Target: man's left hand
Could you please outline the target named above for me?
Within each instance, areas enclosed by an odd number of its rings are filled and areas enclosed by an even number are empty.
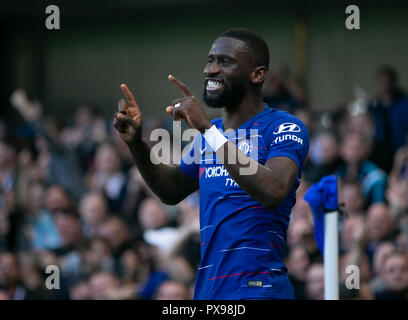
[[[169,80],[179,88],[183,94],[184,98],[177,99],[172,102],[172,105],[167,107],[166,110],[167,113],[171,114],[176,121],[185,120],[190,127],[198,130],[203,134],[207,128],[208,130],[212,125],[201,106],[200,103],[196,97],[186,85],[171,75],[168,76]]]

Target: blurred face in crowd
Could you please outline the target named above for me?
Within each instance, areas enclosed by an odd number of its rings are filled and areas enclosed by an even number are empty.
[[[324,163],[327,163],[336,159],[338,155],[338,145],[336,140],[334,136],[330,134],[324,134],[319,137],[320,144],[321,142],[322,155],[322,159]]]
[[[389,210],[387,205],[378,203],[375,203],[370,206],[368,210],[367,225],[367,230],[369,239],[374,242],[378,242],[382,240],[391,232],[393,225],[393,221]]]
[[[171,281],[167,281],[165,282],[159,286],[157,293],[157,300],[188,300],[189,298],[188,290],[182,283]]]
[[[80,203],[80,207],[79,209],[81,217],[83,221],[91,226],[97,226],[101,224],[105,219],[107,215],[107,205],[105,200],[103,196],[95,193],[90,194],[86,195],[81,199]]]
[[[346,136],[341,149],[341,154],[344,160],[348,163],[353,164],[357,164],[362,161],[366,159],[367,155],[367,146],[361,134],[355,133],[350,133],[346,135]]]
[[[30,211],[34,212],[43,208],[44,202],[45,189],[44,188],[42,184],[38,183],[34,183],[29,186],[29,187],[27,195],[27,202],[24,206]]]
[[[0,208],[0,238],[5,237],[9,231],[10,230],[10,226],[8,218],[6,212],[3,208]]]
[[[407,254],[400,254],[394,253],[387,257],[384,264],[382,273],[382,277],[388,289],[397,291],[402,290],[408,288],[408,258]]]
[[[90,248],[86,252],[85,258],[86,262],[91,269],[93,268],[97,268],[101,266],[106,257],[110,255],[110,249],[108,244],[104,239],[94,237],[91,241]]]
[[[292,219],[298,219],[296,218],[304,219],[308,220],[311,216],[310,208],[308,203],[304,200],[302,196],[300,196],[297,194],[298,199],[297,197],[296,203],[292,210],[291,215]]]
[[[348,250],[350,249],[354,241],[356,241],[358,236],[356,233],[359,232],[358,228],[364,228],[364,226],[365,222],[363,217],[361,216],[350,216],[349,218],[344,220],[343,223],[341,233],[341,242],[343,249]]]
[[[102,144],[97,150],[95,162],[96,162],[96,167],[97,171],[98,171],[105,174],[112,174],[119,170],[120,166],[120,160],[115,149],[112,145],[108,144]]]
[[[396,251],[392,243],[387,241],[382,243],[378,245],[377,249],[375,251],[373,259],[373,271],[377,274],[379,274],[382,266],[384,265],[385,260],[387,256]]]
[[[92,298],[92,294],[90,286],[87,281],[83,281],[75,285],[70,288],[70,299],[73,300],[88,300]]]
[[[69,196],[65,190],[62,187],[54,185],[55,186],[51,186],[46,190],[45,199],[45,206],[49,211],[54,212],[60,210],[65,210],[69,208],[70,206],[70,200]]]
[[[103,224],[101,230],[101,236],[104,237],[112,248],[119,248],[129,240],[130,236],[129,230],[125,224],[118,218],[112,217]]]
[[[341,202],[343,202],[345,206],[345,211],[350,215],[352,215],[356,213],[360,213],[363,209],[364,205],[364,199],[361,193],[360,188],[358,184],[353,184],[349,183],[351,184],[343,184],[341,188]]]
[[[135,195],[136,194],[142,190],[143,188],[147,189],[148,187],[142,177],[137,167],[138,166],[133,166],[129,171],[129,177],[127,186],[128,192]]]
[[[328,132],[321,132],[316,138],[312,145],[313,149],[311,153],[313,160],[318,164],[324,164],[329,163],[333,161],[338,157],[339,149],[337,141],[334,135]]]
[[[4,169],[13,164],[15,155],[15,152],[13,148],[2,141],[0,139],[0,169]]]
[[[140,206],[139,213],[139,221],[141,226],[143,230],[158,229],[165,226],[167,224],[168,220],[167,214],[165,210],[163,205],[157,199],[153,198],[149,198],[144,200]]]
[[[81,227],[79,221],[77,217],[69,213],[57,212],[55,215],[55,222],[61,238],[62,244],[65,246],[73,245],[74,244],[81,239],[82,235]]]
[[[291,249],[289,259],[289,273],[299,280],[301,281],[305,281],[306,279],[308,269],[310,261],[307,252],[305,248],[301,246],[296,246]]]
[[[46,269],[47,266],[52,265],[57,265],[59,264],[57,255],[52,251],[47,250],[37,251],[36,257],[38,261],[38,264],[41,268]]]
[[[324,298],[324,268],[323,264],[318,263],[320,264],[315,263],[317,264],[312,264],[309,269],[307,275],[306,288],[306,292],[309,299],[316,300],[323,300]]]
[[[346,127],[348,132],[355,132],[362,135],[372,138],[374,134],[375,129],[373,121],[369,113],[362,113],[355,115],[351,115],[347,118],[347,122]]]
[[[16,258],[13,254],[9,253],[4,253],[0,254],[0,285],[4,285],[6,287],[16,285],[19,279],[19,268],[18,263]]]
[[[301,200],[302,200],[304,195],[311,185],[312,184],[304,179],[301,179],[299,186],[296,192],[296,197],[297,197],[296,201]]]
[[[124,270],[129,274],[134,274],[137,272],[139,265],[139,259],[137,254],[132,250],[126,250],[122,256],[121,259],[121,264]]]
[[[94,300],[105,300],[110,299],[112,293],[119,288],[119,282],[117,278],[112,274],[106,272],[102,272],[96,274],[91,277],[90,281],[90,285],[91,295]]]
[[[301,244],[305,242],[310,240],[314,241],[313,236],[313,227],[309,219],[303,218],[293,219],[289,226],[288,231],[288,243],[290,246],[294,246],[298,244]]]
[[[76,120],[76,124],[79,126],[85,126],[90,125],[93,119],[93,115],[89,107],[90,106],[83,105],[85,106],[80,106],[77,110],[75,116]]]
[[[306,127],[310,132],[312,128],[312,119],[311,112],[307,110],[300,108],[295,111],[295,116],[305,124]]]
[[[408,234],[406,233],[401,233],[397,236],[396,241],[397,250],[400,252],[408,252]]]
[[[186,198],[181,202],[179,203],[179,207],[181,212],[178,218],[178,222],[181,224],[195,223],[199,223],[199,207],[197,204],[193,203]]]
[[[47,151],[48,153],[49,146],[47,140],[45,140],[45,138],[39,134],[37,134],[34,139],[35,139],[35,148],[39,151],[37,152],[45,154]]]
[[[6,300],[10,300],[10,296],[8,294],[5,290],[0,290],[0,301]]]

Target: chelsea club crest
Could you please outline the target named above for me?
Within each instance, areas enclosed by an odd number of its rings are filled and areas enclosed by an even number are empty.
[[[240,141],[239,141],[237,146],[239,150],[248,155],[252,152],[253,146],[252,148],[252,144],[249,140],[245,139]]]

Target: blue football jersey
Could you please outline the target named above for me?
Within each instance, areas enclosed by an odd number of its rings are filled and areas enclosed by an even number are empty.
[[[200,209],[201,262],[197,274],[194,299],[294,299],[293,289],[287,275],[287,269],[284,264],[282,250],[285,245],[286,235],[292,209],[296,200],[296,190],[300,183],[303,164],[309,148],[309,136],[305,125],[298,119],[287,112],[271,108],[266,105],[264,109],[243,124],[233,132],[225,132],[221,117],[211,121],[231,142],[235,142],[240,150],[263,165],[269,159],[275,157],[288,157],[298,166],[298,176],[286,198],[272,210],[266,208],[247,194],[232,178],[206,142],[201,134],[196,136],[188,152],[181,161],[181,168],[185,174],[199,181]]]

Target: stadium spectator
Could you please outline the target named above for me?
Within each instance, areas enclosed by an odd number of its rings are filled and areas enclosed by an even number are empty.
[[[73,206],[71,198],[66,189],[59,185],[50,185],[47,189],[45,195],[44,203],[45,207],[49,212],[54,213],[57,211],[63,211],[71,209]]]
[[[131,247],[132,241],[132,237],[129,229],[127,224],[121,218],[117,217],[111,217],[105,221],[101,228],[101,236],[106,239],[110,247],[110,248],[114,263],[114,267],[115,273],[119,273],[121,268],[120,261],[122,255],[127,249]]]
[[[341,148],[341,155],[344,162],[336,170],[336,174],[337,174],[346,181],[356,181],[360,184],[362,193],[366,199],[368,204],[379,202],[385,202],[385,192],[387,180],[386,174],[372,162],[367,160],[368,154],[368,149],[369,141],[366,140],[365,137],[358,133],[350,132],[344,136]]]
[[[305,248],[301,245],[297,245],[293,247],[292,246],[289,256],[288,264],[289,276],[291,282],[294,288],[295,298],[302,300],[306,299],[305,288],[305,284],[308,270],[310,263],[309,257],[307,252]]]
[[[22,286],[21,282],[20,273],[18,262],[16,257],[12,253],[4,252],[0,254],[0,288],[3,288],[5,295],[12,300],[24,300],[26,293],[26,289]]]
[[[105,142],[98,147],[95,157],[95,169],[87,178],[88,182],[87,184],[89,189],[102,192],[107,196],[110,211],[114,212],[118,212],[121,210],[121,206],[126,194],[126,175],[121,171],[120,164],[120,159],[115,148],[112,144]]]
[[[370,106],[370,111],[373,117],[375,125],[375,133],[374,146],[372,155],[372,159],[386,172],[390,172],[395,152],[407,142],[408,126],[408,99],[406,95],[401,89],[399,85],[399,80],[397,72],[392,66],[383,66],[378,69],[376,76],[377,96]]]
[[[164,205],[155,197],[145,199],[141,204],[139,211],[139,219],[140,225],[143,231],[143,237],[146,242],[152,245],[154,245],[163,250],[168,250],[169,248],[176,239],[177,235],[177,229],[173,227],[169,226],[170,220],[169,214],[165,210]]]
[[[310,218],[299,218],[291,221],[290,226],[288,230],[288,234],[287,238],[288,246],[291,248],[297,245],[303,245],[306,249],[310,257],[311,256],[317,253],[317,247],[314,239],[313,232],[313,227],[312,222]]]
[[[70,300],[89,300],[93,297],[92,296],[90,285],[88,281],[84,280],[83,280],[71,286],[69,296],[70,294]]]
[[[407,254],[395,253],[390,253],[385,259],[384,264],[381,271],[381,278],[383,279],[385,286],[384,290],[376,294],[376,299],[387,300],[404,299],[408,299],[408,258]]]
[[[346,213],[350,216],[359,215],[365,215],[364,207],[365,209],[365,199],[362,194],[360,185],[356,182],[346,182],[341,184],[340,193],[340,198],[339,202],[344,204],[344,209]]]
[[[100,230],[104,222],[108,216],[108,206],[105,199],[101,193],[91,192],[84,195],[81,199],[79,203],[79,211],[82,223],[83,233],[87,238],[100,234]]]
[[[395,222],[393,218],[387,205],[385,204],[374,204],[369,207],[367,217],[366,223],[367,235],[368,240],[367,247],[368,253],[371,259],[373,258],[373,254],[379,244],[383,241],[391,240],[396,234],[395,226]]]
[[[114,274],[106,272],[100,272],[93,275],[92,276],[89,281],[90,287],[90,293],[91,299],[96,300],[109,300],[113,298],[115,293],[120,287],[120,283],[118,278]]]
[[[351,250],[355,245],[362,245],[360,244],[366,240],[364,238],[366,234],[365,227],[366,222],[364,216],[355,215],[343,220],[341,225],[340,242],[340,247],[342,252],[347,252]]]
[[[16,149],[12,146],[11,142],[4,140],[0,140],[0,186],[4,192],[10,192],[14,185],[16,178]],[[5,199],[1,199],[4,197],[0,197],[1,202],[5,201]]]
[[[324,267],[322,263],[313,263],[308,270],[306,281],[306,294],[308,299],[313,300],[324,300]]]
[[[54,217],[51,213],[58,207],[65,207],[63,198],[56,198],[57,203],[51,199],[53,197],[52,193],[54,192],[56,197],[59,189],[51,189],[54,187],[50,187],[47,191],[47,196],[45,196],[44,186],[39,182],[34,182],[29,185],[28,189],[27,200],[24,204],[23,215],[24,213],[24,223],[25,233],[28,238],[25,239],[28,245],[32,244],[32,249],[36,250],[51,249],[57,249],[60,245],[60,239],[58,231],[55,224]],[[44,196],[48,202],[48,207],[51,211],[44,208]]]
[[[84,247],[81,256],[81,275],[88,276],[98,271],[105,271],[114,272],[114,261],[110,247],[106,239],[101,237],[95,236],[88,241],[88,242]]]
[[[100,143],[107,139],[106,120],[102,117],[97,115],[95,109],[87,105],[82,105],[76,110],[74,122],[72,126],[67,126],[62,130],[60,139],[63,145],[73,152],[78,157],[83,171],[87,171],[91,163],[92,157],[94,156],[96,149]]]
[[[42,105],[37,101],[30,101],[26,95],[24,90],[18,89],[12,93],[10,100],[11,105],[16,109],[27,123],[29,130],[34,133],[37,148],[39,149],[39,165],[43,172],[43,176],[47,183],[59,185],[65,188],[73,195],[77,198],[84,192],[82,174],[78,160],[72,152],[61,144],[58,138],[60,134],[55,125],[52,121],[45,121],[42,116]]]
[[[331,131],[326,130],[316,134],[311,144],[309,155],[309,161],[304,169],[305,173],[304,178],[308,181],[312,183],[319,181],[323,176],[330,174],[335,171],[340,164],[338,140],[335,133]]]
[[[9,241],[8,237],[9,235],[10,225],[7,212],[6,210],[0,207],[0,252],[7,249],[9,246]]]
[[[189,294],[188,290],[185,285],[179,282],[171,281],[166,281],[161,284],[157,290],[156,300],[190,300],[191,298]]]
[[[304,107],[305,101],[305,95],[302,88],[299,86],[293,78],[287,65],[282,64],[276,67],[275,70],[271,70],[265,82],[263,90],[263,99],[270,107],[277,108],[294,114],[298,109]]]
[[[389,241],[382,241],[377,247],[374,253],[373,259],[372,268],[373,275],[371,281],[371,287],[374,293],[375,293],[385,290],[385,285],[381,276],[381,269],[384,264],[386,257],[396,251],[394,245]]]

